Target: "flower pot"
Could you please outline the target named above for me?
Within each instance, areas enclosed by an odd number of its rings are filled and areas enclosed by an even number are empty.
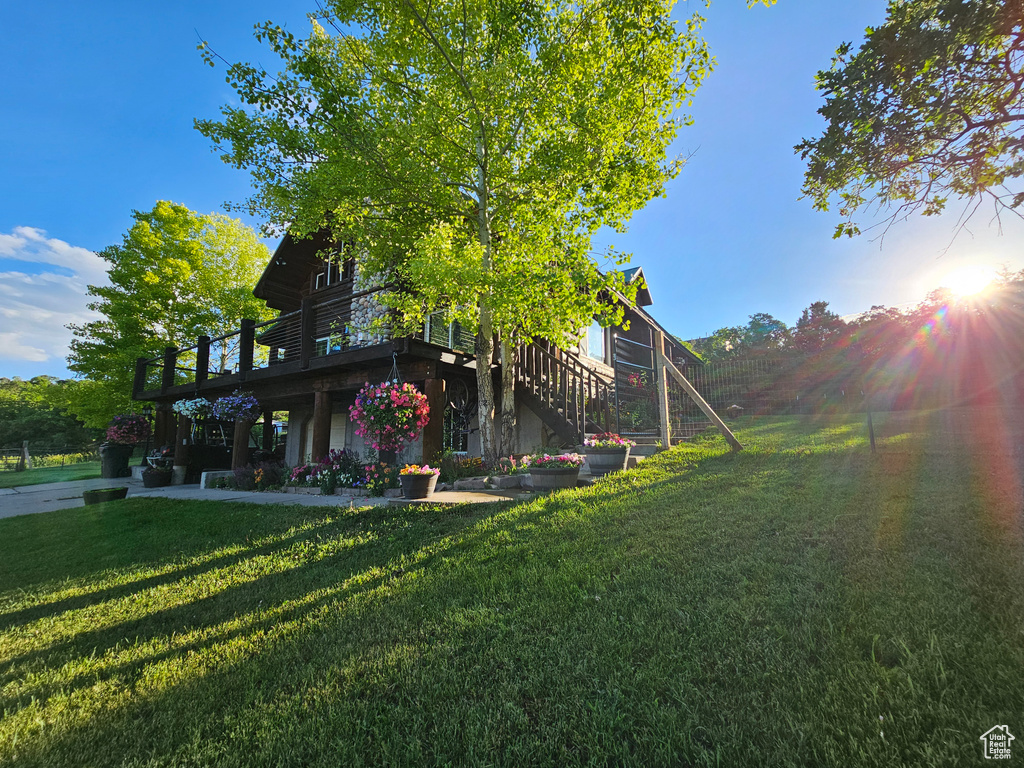
[[[171,470],[165,471],[150,469],[142,473],[143,484],[145,488],[151,488],[164,487],[170,485],[172,476]]]
[[[538,468],[530,467],[530,474],[533,484],[534,490],[541,491],[571,488],[576,487],[579,471],[579,467],[565,468]]]
[[[438,474],[429,474],[427,475],[401,475],[400,479],[403,495],[405,499],[420,499],[428,497],[433,493],[437,483]]]
[[[602,476],[612,472],[625,470],[630,453],[630,445],[616,448],[588,448],[585,450],[591,475]]]
[[[85,505],[92,505],[110,501],[125,499],[128,491],[128,487],[119,487],[117,488],[112,488],[91,490],[83,492],[83,498]]]
[[[135,446],[122,444],[105,444],[100,446],[99,451],[101,463],[101,478],[114,478],[127,477],[131,475],[129,464]]]

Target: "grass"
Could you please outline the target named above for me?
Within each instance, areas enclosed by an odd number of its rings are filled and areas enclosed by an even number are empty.
[[[35,468],[19,472],[11,470],[0,472],[0,488],[10,488],[58,482],[100,478],[100,461],[90,461],[58,467]]]
[[[879,424],[879,453],[870,455],[859,421],[744,420],[738,434],[748,450],[732,456],[719,438],[675,449],[593,487],[517,506],[362,510],[132,500],[105,506],[0,520],[0,763],[7,765],[669,765],[959,765],[981,761],[979,735],[998,723],[1024,731],[1024,581],[1019,458],[1003,459],[999,434],[979,433],[973,424],[916,416]]]

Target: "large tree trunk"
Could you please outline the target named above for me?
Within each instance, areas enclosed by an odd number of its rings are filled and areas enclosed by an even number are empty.
[[[502,404],[501,413],[500,448],[502,456],[508,456],[515,452],[516,444],[515,371],[517,351],[518,345],[512,341],[502,338],[500,345],[501,362],[502,366],[501,381],[501,390]]]
[[[491,362],[493,354],[493,324],[489,296],[486,292],[480,300],[479,325],[475,346],[479,428],[483,458],[490,466],[496,464],[500,451],[493,421],[495,400],[491,375]],[[486,155],[482,139],[477,137],[478,172],[476,209],[478,236],[482,251],[482,267],[485,274],[491,270],[491,238],[488,206],[489,196]]]
[[[494,465],[501,454],[494,424],[494,407],[495,399],[490,364],[493,354],[493,330],[489,308],[482,305],[480,313],[480,325],[475,343],[479,431],[483,458],[490,465]]]

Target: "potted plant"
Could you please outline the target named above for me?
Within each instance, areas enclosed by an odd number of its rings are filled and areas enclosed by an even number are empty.
[[[210,415],[211,404],[209,400],[201,397],[197,398],[175,402],[171,409],[176,413],[191,420],[191,428],[190,433],[194,443],[197,421],[205,418]]]
[[[150,427],[148,422],[142,415],[122,414],[112,418],[107,430],[105,443],[100,446],[99,451],[101,462],[101,478],[116,478],[130,476],[129,462],[135,446],[150,435]]]
[[[151,466],[142,471],[142,478],[144,487],[149,488],[162,487],[170,485],[173,473],[169,467],[156,466]]]
[[[404,499],[421,499],[429,497],[434,491],[440,470],[425,464],[423,465],[406,465],[400,472],[400,480]]]
[[[585,457],[576,453],[570,453],[561,455],[537,454],[530,458],[529,469],[533,485],[535,490],[551,490],[576,487],[580,468],[585,461]]]
[[[615,433],[607,432],[584,439],[584,447],[591,474],[596,475],[605,475],[611,472],[622,470],[626,468],[631,448],[637,444],[633,441],[622,437]]]
[[[366,383],[357,395],[355,403],[350,407],[350,418],[356,425],[355,433],[365,438],[372,449],[379,452],[399,451],[404,443],[414,440],[429,420],[429,408],[426,396],[410,383],[401,384],[396,380],[375,385]]]
[[[207,415],[218,421],[230,422],[235,421],[253,422],[257,421],[260,415],[260,407],[258,401],[253,395],[236,390],[230,395],[222,397],[213,402]]]

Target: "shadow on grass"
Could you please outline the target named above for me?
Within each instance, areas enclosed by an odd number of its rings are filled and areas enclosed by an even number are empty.
[[[942,576],[945,594],[961,588],[940,548],[965,539],[956,514],[936,515],[917,503],[905,504],[890,524],[892,505],[920,495],[948,466],[915,476],[911,493],[901,479],[918,469],[887,466],[856,448],[746,452],[735,456],[713,447],[673,451],[596,485],[511,508],[426,510],[362,519],[361,531],[377,533],[373,540],[322,558],[310,551],[289,570],[252,579],[215,595],[94,631],[20,661],[45,683],[23,687],[7,717],[17,718],[18,746],[10,752],[24,765],[75,765],[85,753],[99,766],[145,761],[155,754],[165,763],[238,765],[475,764],[731,764],[898,763],[930,744],[945,750],[935,765],[965,757],[950,734],[975,740],[974,720],[1000,715],[988,699],[977,701],[970,676],[940,684],[919,645],[897,633],[907,616],[969,656],[982,636],[927,618],[943,614],[944,602],[923,585]],[[197,628],[219,633],[150,652],[152,644]],[[1020,689],[1007,682],[991,686],[1008,708],[1022,705]],[[875,537],[887,525],[899,525],[893,549],[879,553]],[[877,739],[879,714],[899,714],[888,741]],[[925,568],[919,580],[893,581],[900,568]],[[866,592],[851,574],[880,574]],[[1023,669],[1019,653],[1002,661],[1010,674]],[[957,605],[959,622],[973,621],[975,608]],[[935,558],[919,543],[934,528]],[[331,534],[357,533],[358,516]],[[900,681],[912,673],[917,687],[909,693]],[[245,570],[247,557],[227,567]]]

